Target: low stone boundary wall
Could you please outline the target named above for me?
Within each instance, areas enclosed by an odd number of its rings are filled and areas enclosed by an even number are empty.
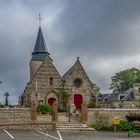
[[[26,123],[32,121],[30,120],[31,112],[30,108],[0,108],[0,124],[9,124],[22,123]]]
[[[88,124],[92,124],[94,123],[98,125],[98,124],[111,125],[112,123],[112,119],[117,116],[118,118],[119,116],[121,120],[125,120],[126,119],[125,116],[132,113],[139,113],[140,115],[140,109],[88,109]]]
[[[25,130],[23,129],[28,130],[52,130],[52,123],[18,123],[20,124],[16,123],[18,124],[0,124],[0,129],[12,129],[13,130],[18,129]]]

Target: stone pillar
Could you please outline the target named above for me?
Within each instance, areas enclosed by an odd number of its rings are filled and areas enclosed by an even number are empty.
[[[87,124],[88,118],[88,114],[87,105],[85,101],[83,101],[83,103],[81,105],[81,123],[83,124]]]
[[[52,130],[56,130],[56,123],[58,119],[58,114],[57,109],[58,111],[58,105],[56,101],[54,101],[53,105],[52,118]]]
[[[31,122],[36,122],[37,118],[37,111],[36,106],[36,102],[33,100],[31,104]]]

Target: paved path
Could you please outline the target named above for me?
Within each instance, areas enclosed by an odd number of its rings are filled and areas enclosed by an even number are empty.
[[[96,132],[63,132],[56,131],[54,132],[43,132],[39,130],[40,131],[28,130],[0,130],[0,140],[129,140],[140,140],[140,135],[134,136],[129,138],[127,137],[127,133],[120,133]]]

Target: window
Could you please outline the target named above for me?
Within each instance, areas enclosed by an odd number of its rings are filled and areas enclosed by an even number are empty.
[[[51,76],[49,79],[49,86],[53,86],[53,78]]]
[[[82,84],[82,80],[79,78],[75,78],[77,79],[74,79],[73,83],[75,87],[79,88],[79,86],[80,88]]]

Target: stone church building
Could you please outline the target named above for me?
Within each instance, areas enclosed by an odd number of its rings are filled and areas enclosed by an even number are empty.
[[[86,73],[80,61],[79,57],[77,57],[77,59],[73,66],[62,76],[59,73],[57,69],[54,64],[49,52],[48,51],[46,43],[44,39],[42,31],[41,26],[39,26],[38,34],[37,37],[33,52],[32,53],[32,57],[30,61],[30,81],[28,82],[22,95],[21,95],[19,103],[23,106],[26,107],[31,107],[31,103],[34,99],[37,103],[47,103],[51,105],[52,105],[54,101],[57,101],[59,105],[59,108],[63,108],[61,102],[63,99],[61,94],[60,93],[61,90],[65,90],[70,96],[69,95],[68,105],[75,104],[76,108],[80,108],[81,104],[84,100],[88,104],[89,104],[94,101],[95,95],[94,97],[93,84]]]

